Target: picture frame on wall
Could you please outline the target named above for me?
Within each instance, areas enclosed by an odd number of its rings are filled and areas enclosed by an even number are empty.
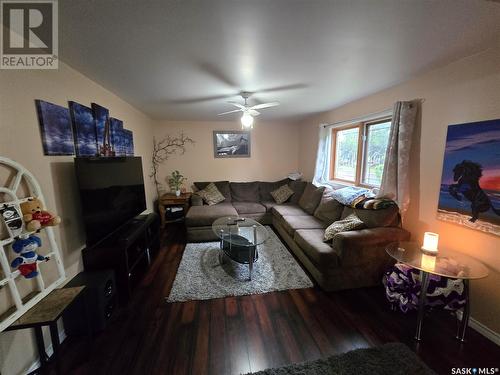
[[[76,102],[70,101],[69,104],[69,108],[72,122],[75,150],[75,155],[85,157],[98,156],[96,130],[93,113],[92,109]]]
[[[75,151],[70,113],[69,109],[52,103],[37,99],[35,101],[42,139],[44,154],[48,156],[70,155],[74,155]]]
[[[491,155],[497,155],[500,148],[500,119],[496,119],[448,126],[438,206],[437,219],[461,225],[473,229],[500,236],[500,158]]]
[[[251,156],[251,138],[250,131],[243,131],[231,130],[229,131],[213,131],[214,155],[215,158],[247,158]]]

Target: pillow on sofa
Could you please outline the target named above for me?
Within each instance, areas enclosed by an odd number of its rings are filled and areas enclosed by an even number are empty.
[[[343,232],[354,230],[361,229],[365,227],[364,223],[353,213],[342,220],[336,221],[326,228],[324,235],[323,242],[327,242],[333,239],[336,234]]]
[[[206,188],[210,183],[214,183],[217,188],[225,198],[226,203],[227,202],[231,202],[232,201],[231,196],[229,181],[217,181],[213,182],[194,182],[193,184],[196,188],[198,190],[202,190]]]
[[[262,202],[266,202],[273,201],[273,197],[271,196],[271,192],[277,189],[283,185],[288,184],[290,179],[286,178],[279,181],[272,182],[268,182],[260,181],[259,183],[259,187],[260,201]]]
[[[294,195],[291,196],[290,202],[297,205],[301,197],[302,196],[306,186],[307,186],[307,182],[305,181],[298,180],[294,180],[289,182],[289,187],[294,191]]]
[[[325,187],[317,187],[311,183],[307,183],[304,191],[297,204],[305,211],[311,215],[313,215],[314,211],[318,206],[322,198]]]
[[[342,204],[332,197],[324,196],[320,202],[320,203],[314,212],[315,217],[329,225],[336,221],[340,219],[344,208]]]
[[[221,202],[225,200],[225,198],[220,191],[219,191],[214,183],[211,183],[203,189],[199,191],[196,192],[196,194],[202,197],[205,202],[209,205],[213,205]]]
[[[286,202],[294,193],[294,191],[287,185],[282,185],[282,186],[275,190],[270,193],[276,203],[281,204]]]

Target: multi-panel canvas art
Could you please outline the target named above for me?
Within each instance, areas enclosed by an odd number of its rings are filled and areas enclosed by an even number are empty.
[[[500,119],[448,126],[442,177],[437,216],[439,219],[463,225],[467,227],[500,236]]]
[[[110,121],[111,143],[113,149],[115,153],[115,156],[126,156],[125,142],[123,130],[123,123],[120,119],[110,118],[109,121]]]
[[[108,109],[92,102],[91,108],[70,100],[68,109],[61,106],[40,100],[35,100],[40,124],[43,146],[45,155],[75,155],[83,157],[104,156],[134,156],[134,149],[133,132],[123,128],[123,122],[115,118],[110,118]]]
[[[123,129],[123,138],[125,143],[124,145],[125,151],[125,155],[128,156],[133,156],[134,154],[133,132],[129,130]]]
[[[69,102],[69,107],[72,120],[74,138],[75,150],[77,156],[97,156],[97,149],[96,130],[93,113],[92,109],[75,102]]]
[[[38,115],[42,138],[43,147],[45,155],[74,155],[74,147],[73,134],[69,110],[61,106],[41,100],[35,100]]]
[[[214,155],[217,158],[227,158],[246,157],[250,157],[250,131],[213,131]]]
[[[109,134],[106,134],[107,127],[109,127],[109,110],[93,102],[91,105],[93,111],[96,130],[97,144],[98,154],[101,156],[106,156],[107,148],[109,145]]]

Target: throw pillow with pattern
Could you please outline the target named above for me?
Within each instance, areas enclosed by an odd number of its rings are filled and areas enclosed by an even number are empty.
[[[203,189],[199,191],[196,192],[196,194],[202,197],[205,202],[209,205],[214,205],[221,202],[225,200],[225,199],[224,195],[220,192],[214,183],[212,182]]]
[[[326,228],[323,241],[327,242],[333,239],[336,234],[343,232],[355,230],[365,228],[364,223],[354,214],[352,214],[341,220],[333,222],[331,225]]]
[[[294,192],[288,185],[284,185],[270,193],[276,202],[276,203],[281,204],[286,202],[294,193]]]

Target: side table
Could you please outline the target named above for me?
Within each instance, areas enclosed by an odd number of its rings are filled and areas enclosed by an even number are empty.
[[[57,375],[61,373],[60,364],[58,354],[60,342],[57,326],[57,321],[71,304],[84,293],[85,285],[71,288],[56,289],[51,292],[6,329],[7,331],[31,328],[35,329],[35,335],[37,347],[40,359],[40,367],[32,373],[44,373],[48,365],[51,360],[55,362]],[[49,358],[45,350],[45,347],[42,330],[43,325],[49,327],[53,350],[53,355]],[[82,319],[87,326],[89,342],[91,339],[91,334],[89,318],[86,310],[82,312],[86,315]]]
[[[183,193],[179,196],[174,195],[176,194],[169,193],[162,195],[159,199],[159,210],[161,221],[161,228],[164,228],[166,224],[183,221],[186,213],[190,205],[190,200],[192,193],[188,192],[189,193]],[[165,217],[168,211],[176,207],[182,207],[182,214],[177,217],[169,218]]]
[[[469,323],[470,311],[469,280],[483,278],[488,276],[488,269],[480,262],[471,257],[461,253],[449,251],[441,251],[436,255],[429,255],[422,252],[420,246],[414,242],[396,242],[388,245],[386,249],[388,254],[399,262],[416,269],[420,270],[420,277],[421,287],[419,299],[417,324],[415,336],[415,340],[420,341],[426,300],[427,291],[429,283],[429,275],[432,274],[454,279],[463,279],[466,303],[463,309],[463,313],[461,323],[456,337],[463,342],[465,341],[465,334]]]

